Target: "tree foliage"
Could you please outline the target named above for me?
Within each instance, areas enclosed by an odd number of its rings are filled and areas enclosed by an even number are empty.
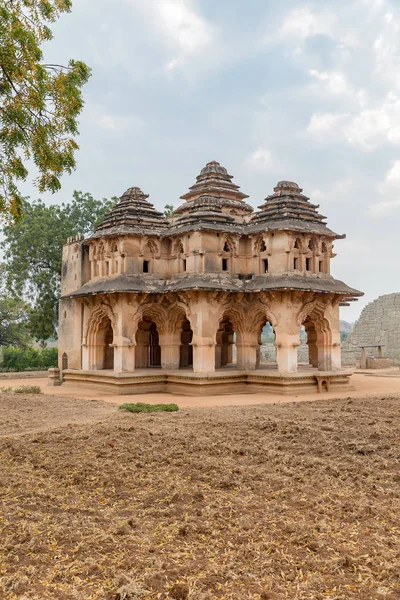
[[[2,349],[2,360],[1,369],[4,371],[15,371],[19,372],[29,370],[46,370],[52,367],[56,367],[58,363],[58,352],[57,348],[46,348],[40,349],[30,348],[24,349],[12,347],[7,347]]]
[[[30,158],[37,168],[38,176],[35,183],[41,192],[48,191],[55,192],[61,188],[60,178],[63,173],[71,173],[75,166],[74,154],[78,147],[75,138],[78,133],[77,118],[83,106],[81,89],[90,76],[90,71],[85,62],[70,60],[67,66],[44,63],[41,45],[53,38],[48,24],[54,23],[62,13],[71,11],[72,0],[0,0],[0,206],[0,213],[19,217],[22,207],[22,201],[17,186],[17,181],[26,179],[28,174],[26,163]]]
[[[170,204],[166,204],[164,208],[164,214],[167,218],[171,217],[174,210],[174,206]]]
[[[22,300],[13,298],[6,295],[0,295],[0,346],[15,346],[21,348],[26,348],[31,340],[28,326],[29,320],[30,308],[28,304]]]
[[[32,307],[29,316],[29,327],[34,337],[39,340],[44,340],[55,335],[58,318],[58,301],[59,297],[62,259],[62,247],[69,237],[80,233],[86,236],[93,232],[96,225],[112,207],[116,199],[96,201],[90,193],[74,192],[72,203],[47,206],[40,200],[29,203],[26,199],[22,200],[22,218],[4,227],[4,263],[5,279],[9,289],[16,297],[28,299]]]

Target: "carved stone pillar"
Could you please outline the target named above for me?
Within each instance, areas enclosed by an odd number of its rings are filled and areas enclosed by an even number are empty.
[[[221,302],[213,301],[213,296],[205,292],[197,292],[196,294],[186,295],[187,315],[190,321],[193,334],[192,347],[193,345],[193,371],[197,373],[215,373],[215,359],[216,337],[220,322],[223,315],[224,307]]]
[[[259,349],[258,336],[257,332],[245,332],[247,333],[238,332],[236,345],[237,349],[237,365],[239,370],[255,370],[258,366],[257,362],[259,359]]]
[[[89,348],[87,344],[85,343],[83,344],[82,345],[82,369],[84,370],[88,370],[90,369],[89,356]]]
[[[160,332],[159,337],[159,341],[161,348],[161,365],[163,370],[175,370],[179,369],[180,363],[181,331],[176,332]]]
[[[114,353],[114,372],[119,373],[134,372],[137,365],[137,343],[136,336],[139,318],[137,314],[138,306],[135,300],[130,299],[128,295],[123,294],[118,297],[118,300],[114,308],[115,316]],[[147,365],[147,358],[148,352],[146,352],[146,367]]]
[[[279,373],[290,373],[297,372],[298,364],[297,349],[300,344],[300,327],[301,323],[298,322],[298,315],[302,308],[304,300],[302,292],[296,292],[284,291],[270,294],[270,307],[272,319],[271,323],[275,333],[276,358]]]
[[[305,327],[307,335],[307,342],[309,353],[309,362],[313,367],[317,368],[319,360],[319,352],[317,344],[317,333],[314,326],[311,324],[305,324]]]
[[[136,343],[132,343],[129,339],[125,338],[116,338],[114,342],[114,370],[116,373],[129,372],[133,372],[135,369],[135,351]]]
[[[277,352],[277,360],[278,372],[287,373],[297,372],[297,349],[300,344],[300,338],[299,333],[293,334],[287,333],[286,327],[279,326],[275,326],[275,344]]]

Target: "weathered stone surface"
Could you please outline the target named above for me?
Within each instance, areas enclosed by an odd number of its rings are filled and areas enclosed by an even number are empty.
[[[352,333],[348,337],[342,346],[342,359],[344,364],[354,366],[357,362],[361,360],[361,346],[370,345],[379,345],[383,346],[383,356],[395,363],[400,363],[400,293],[394,293],[382,296],[366,306],[363,310],[359,319],[356,323]],[[370,348],[368,353],[378,358],[378,348]]]
[[[392,362],[387,358],[383,358],[367,357],[367,369],[384,369],[388,368],[392,366]]]
[[[262,276],[250,275],[245,279],[236,274],[199,273],[185,275],[165,277],[146,274],[128,275],[122,274],[91,281],[85,284],[79,290],[64,296],[70,298],[103,293],[119,293],[123,292],[156,294],[190,290],[200,290],[255,293],[261,291],[290,290],[312,291],[326,293],[344,294],[348,296],[361,296],[360,292],[351,288],[341,281],[325,277],[318,278],[286,275],[276,276],[266,274]]]

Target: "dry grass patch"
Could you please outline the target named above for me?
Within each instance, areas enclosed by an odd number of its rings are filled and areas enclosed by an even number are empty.
[[[0,574],[0,598],[18,599],[97,600],[211,600],[322,599],[395,600],[400,595],[399,498],[399,399],[383,398],[211,409],[181,409],[178,413],[125,415],[116,411],[101,423],[64,427],[48,432],[0,439],[1,463],[0,495],[2,503]]]

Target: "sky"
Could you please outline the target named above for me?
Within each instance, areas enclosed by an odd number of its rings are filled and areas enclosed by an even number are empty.
[[[71,14],[65,15],[53,26],[54,38],[45,48],[45,59],[65,64],[71,58],[83,60],[92,68],[92,77],[84,89],[85,107],[81,117],[76,172],[62,178],[63,189],[55,195],[41,196],[48,203],[68,202],[74,189],[92,193],[96,198],[119,196],[129,187],[140,186],[157,208],[177,204],[207,161],[216,160],[226,167],[256,208],[280,180],[295,181],[328,218],[329,228],[348,237],[335,243],[336,258],[332,262],[332,275],[365,293],[364,299],[341,312],[342,319],[354,322],[363,306],[381,295],[400,291],[400,0],[317,0],[308,2],[293,0],[174,0],[75,0]],[[39,195],[28,180],[22,191],[33,199]]]

